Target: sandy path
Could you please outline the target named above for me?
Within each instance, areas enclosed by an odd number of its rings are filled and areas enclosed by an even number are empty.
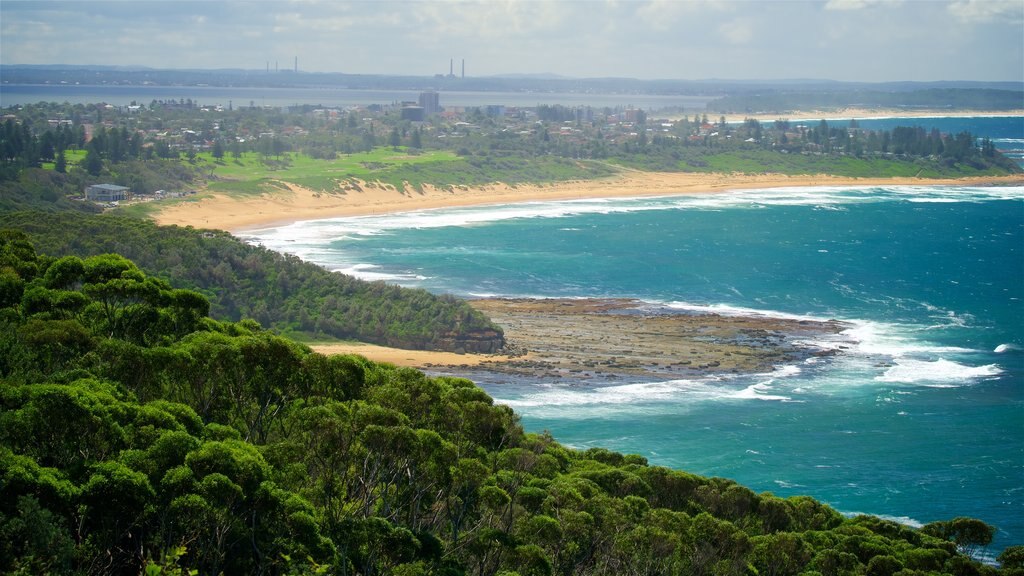
[[[477,366],[484,362],[500,362],[508,360],[508,356],[471,354],[458,354],[450,352],[399,349],[370,344],[356,343],[332,343],[330,344],[312,344],[313,350],[325,355],[348,354],[363,356],[376,362],[384,362],[400,366],[417,367],[423,367],[432,365],[441,366],[470,367]]]

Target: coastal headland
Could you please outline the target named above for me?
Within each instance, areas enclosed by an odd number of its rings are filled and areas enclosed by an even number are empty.
[[[503,354],[487,355],[403,350],[363,344],[314,344],[313,349],[326,354],[358,354],[374,360],[435,371],[454,373],[488,371],[518,376],[551,379],[571,378],[581,380],[639,377],[665,379],[696,377],[712,374],[743,374],[767,372],[779,365],[802,361],[808,357],[832,355],[841,345],[816,349],[805,342],[836,339],[848,326],[840,322],[794,319],[751,315],[746,316],[683,312],[628,299],[471,299],[470,305],[486,314],[506,331],[507,346]]]
[[[537,376],[549,379],[570,378],[587,380],[605,378],[636,377],[671,379],[717,374],[741,374],[767,372],[779,365],[801,361],[809,357],[831,355],[840,345],[817,349],[805,343],[832,339],[848,327],[841,322],[795,319],[750,315],[746,316],[683,312],[628,299],[482,299],[470,302],[507,331],[509,357],[500,362],[480,362],[476,368],[522,376]]]
[[[765,317],[742,317],[654,310],[629,300],[473,300],[469,302],[503,328],[509,345],[503,354],[487,355],[397,349],[359,343],[335,343],[312,346],[325,354],[358,354],[375,361],[438,371],[483,370],[549,378],[572,377],[692,377],[714,373],[754,373],[823,352],[802,347],[794,342],[832,336],[846,328],[840,323],[803,321]],[[498,183],[487,186],[442,189],[426,186],[415,192],[365,184],[358,192],[335,193],[317,192],[282,181],[276,191],[256,197],[237,198],[215,194],[165,207],[153,217],[157,222],[238,232],[299,221],[463,206],[577,199],[723,193],[733,190],[788,187],[934,185],[1024,185],[1024,175],[948,180],[905,178],[851,178],[820,175],[650,173],[625,170],[614,177],[598,180],[510,186]]]

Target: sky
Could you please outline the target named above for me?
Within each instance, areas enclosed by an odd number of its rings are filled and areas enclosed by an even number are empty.
[[[209,0],[54,1],[1,0],[0,5],[0,64],[61,64],[142,66],[171,69],[294,68],[296,56],[301,71],[428,76],[448,73],[451,60],[458,75],[464,59],[466,75],[551,74],[577,78],[612,77],[697,80],[714,79],[776,80],[783,79],[822,79],[869,82],[965,80],[982,81],[1024,81],[1024,0],[414,0],[396,1],[272,0],[238,1]]]

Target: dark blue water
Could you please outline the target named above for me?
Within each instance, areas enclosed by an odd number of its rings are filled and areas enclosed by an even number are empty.
[[[702,474],[732,478],[757,491],[814,496],[847,513],[870,513],[918,524],[960,516],[977,517],[998,527],[994,552],[1024,539],[1024,188],[884,187],[880,188],[804,188],[740,191],[697,196],[531,203],[310,222],[256,232],[252,239],[338,270],[464,296],[633,297],[678,310],[843,320],[850,328],[840,336],[808,344],[842,352],[748,376],[716,375],[701,379],[593,384],[511,381],[506,376],[480,376],[480,383],[498,400],[516,408],[528,430],[550,430],[561,442],[578,447],[596,446],[645,455],[650,461]]]

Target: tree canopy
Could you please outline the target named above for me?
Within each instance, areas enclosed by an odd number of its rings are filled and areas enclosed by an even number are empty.
[[[92,256],[115,252],[132,259],[142,270],[178,286],[197,291],[207,299],[213,316],[235,321],[249,318],[280,332],[314,338],[352,339],[403,348],[495,352],[504,344],[502,330],[462,300],[446,295],[435,295],[424,290],[403,288],[381,282],[369,282],[329,271],[296,258],[244,243],[227,233],[176,227],[161,227],[147,221],[107,215],[93,216],[71,212],[43,213],[34,211],[0,214],[0,226],[25,231],[40,249],[55,256],[76,255]]]

